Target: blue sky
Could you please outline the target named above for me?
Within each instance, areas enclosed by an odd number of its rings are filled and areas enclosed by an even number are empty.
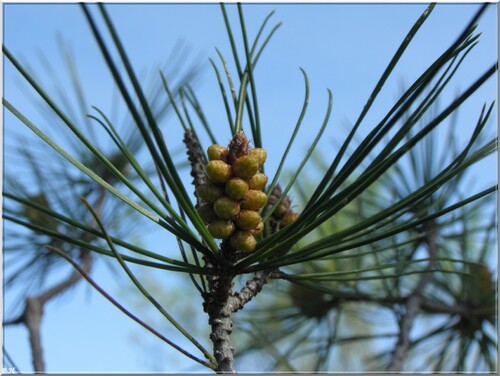
[[[263,137],[267,149],[282,152],[297,120],[303,100],[304,86],[299,66],[306,70],[310,80],[310,103],[301,135],[288,164],[291,169],[300,162],[299,156],[313,138],[322,121],[326,109],[327,87],[333,91],[333,112],[329,127],[320,144],[321,150],[330,151],[332,142],[345,135],[345,128],[354,123],[380,75],[407,32],[424,9],[427,4],[249,4],[244,6],[247,28],[252,36],[270,10],[277,10],[270,23],[284,22],[263,55],[255,72],[262,120],[264,125]],[[217,59],[215,46],[229,59],[230,48],[218,4],[109,4],[107,8],[136,70],[150,76],[163,64],[178,42],[182,41],[192,51],[187,61],[200,61],[204,67],[195,90],[218,139],[223,144],[230,138],[226,117],[214,75],[207,58]],[[43,324],[43,333],[49,372],[138,372],[146,370],[148,362],[130,339],[134,324],[86,287],[80,286],[60,304],[49,304]],[[42,74],[39,55],[41,50],[64,85],[68,80],[59,50],[57,34],[72,48],[90,105],[97,105],[107,113],[111,112],[113,92],[112,81],[80,8],[75,4],[30,4],[3,3],[4,43],[14,55]],[[365,120],[366,130],[378,119],[401,92],[401,87],[409,84],[446,48],[451,44],[477,9],[478,4],[439,4],[416,37],[375,104],[374,109]],[[459,75],[443,98],[443,106],[471,83],[497,59],[497,20],[495,3],[481,19],[479,30],[483,33],[481,41],[464,64]],[[44,123],[44,117],[34,110],[17,73],[4,58],[4,96],[35,122]],[[464,132],[474,125],[483,104],[497,99],[497,80],[490,80],[464,107],[460,114]],[[31,372],[31,367],[25,328],[8,328],[4,333],[9,352],[23,372]],[[94,273],[110,291],[122,291],[115,281],[101,264]],[[170,117],[168,136],[174,149],[181,144],[181,127]],[[186,370],[189,364],[172,350],[167,358],[173,368],[164,371]],[[496,174],[478,172],[479,185],[496,179]],[[41,81],[50,93],[56,89],[50,77],[41,74]],[[238,26],[236,8],[229,5],[229,14],[236,31]],[[269,172],[276,168],[279,158],[270,158]],[[491,158],[485,169],[496,171],[496,163]],[[496,114],[490,122],[491,133],[495,133]],[[155,237],[144,241],[155,244]]]

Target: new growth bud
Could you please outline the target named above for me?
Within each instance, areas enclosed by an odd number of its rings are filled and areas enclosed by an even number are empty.
[[[208,229],[210,233],[214,238],[223,239],[229,237],[235,230],[235,226],[233,222],[228,220],[216,220],[208,225]]]
[[[208,158],[210,161],[215,160],[220,160],[226,162],[227,160],[228,153],[228,149],[226,147],[219,145],[212,145],[208,148],[207,152]]]
[[[240,178],[231,178],[226,184],[225,188],[225,192],[227,196],[235,200],[239,200],[243,199],[246,193],[248,192],[249,188],[249,183],[248,183],[244,180]]]
[[[211,204],[215,202],[219,197],[223,196],[224,192],[222,187],[216,186],[210,183],[206,183],[197,187],[196,192],[200,199],[205,202]]]
[[[250,252],[255,249],[257,242],[255,238],[263,232],[264,226],[259,210],[266,204],[267,196],[262,190],[267,185],[268,177],[260,171],[267,157],[267,152],[261,148],[248,149],[248,140],[244,132],[240,130],[233,138],[228,148],[220,145],[212,145],[207,149],[207,153],[209,161],[204,169],[210,182],[200,185],[196,191],[202,203],[197,209],[200,216],[207,225],[208,230],[214,238],[223,239],[229,238],[229,243],[235,251]]]
[[[198,212],[200,216],[207,225],[217,219],[217,217],[213,208],[213,205],[209,204],[201,204],[197,209]]]
[[[249,190],[244,197],[244,198],[242,202],[242,209],[253,210],[257,210],[263,207],[267,201],[267,197],[265,193],[261,191],[253,190]]]
[[[248,156],[244,156],[235,160],[232,166],[234,174],[235,175],[243,179],[249,179],[253,177],[257,172],[259,168],[259,161],[254,157]]]
[[[267,158],[267,151],[261,148],[253,148],[255,149],[251,149],[248,151],[248,155],[257,159],[259,166],[262,166],[265,162]]]
[[[206,175],[212,182],[217,183],[226,183],[232,176],[232,170],[230,165],[221,160],[212,160],[207,163],[206,170]]]
[[[235,222],[237,227],[242,230],[249,230],[256,229],[259,224],[260,223],[262,218],[258,212],[251,210],[243,210],[236,219]]]
[[[240,211],[240,207],[239,203],[225,196],[223,196],[216,200],[213,206],[215,213],[219,218],[224,219],[230,219],[236,216]]]
[[[253,190],[260,190],[264,188],[267,183],[268,179],[268,178],[265,174],[258,172],[248,180],[248,187]]]
[[[272,213],[270,223],[271,227],[271,231],[274,232],[297,221],[299,217],[299,213],[294,212],[291,208],[291,200],[289,196],[282,197],[282,191],[279,184],[274,187],[269,198],[267,205],[267,209],[270,210],[280,199],[281,201]]]
[[[247,253],[252,252],[255,248],[257,243],[256,240],[250,231],[237,231],[230,237],[230,243],[232,247],[236,249]]]
[[[298,219],[299,215],[298,213],[291,211],[290,211],[284,215],[281,220],[281,224],[282,226],[286,226],[293,223]]]

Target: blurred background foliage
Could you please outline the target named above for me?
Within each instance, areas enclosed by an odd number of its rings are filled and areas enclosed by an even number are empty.
[[[239,337],[245,350],[240,353],[243,361],[252,370],[252,359],[256,356],[267,360],[267,371],[350,371],[386,369],[398,332],[398,320],[404,311],[404,304],[420,279],[421,274],[410,273],[420,268],[413,264],[399,265],[403,261],[429,258],[425,245],[426,231],[417,226],[404,233],[333,256],[327,260],[308,262],[292,268],[296,274],[347,271],[341,277],[328,283],[280,283],[261,294],[259,306],[246,309],[237,318],[237,325],[245,328],[246,336]],[[497,269],[497,242],[496,197],[489,196],[434,222],[439,257],[454,259],[435,263],[430,283],[425,287],[422,308],[412,333],[409,356],[404,370],[415,372],[444,371],[491,371],[496,369],[497,349],[496,325]],[[415,148],[380,179],[336,216],[308,236],[319,239],[349,227],[397,202],[424,184],[454,156],[450,150],[457,150],[457,118],[448,123],[448,146],[441,143],[436,132]],[[446,206],[457,197],[463,197],[462,189],[475,179],[474,171],[465,171],[456,180],[444,185],[420,207],[414,208],[408,215],[417,218]],[[293,201],[299,211],[307,202],[315,180],[307,175],[295,184]],[[327,171],[321,154],[316,154],[309,172],[311,176],[318,170],[320,175]],[[372,271],[359,278],[353,271]],[[379,269],[380,265],[396,265],[390,269]],[[405,223],[410,219],[406,216],[396,220]]]
[[[54,218],[50,213],[44,213],[26,203],[31,203],[59,213],[81,223],[92,223],[92,216],[78,198],[85,197],[99,209],[103,221],[112,233],[119,238],[140,241],[140,235],[152,230],[148,221],[120,201],[55,154],[41,139],[21,129],[6,127],[4,136],[5,148],[4,154],[5,166],[4,195],[14,200],[5,202],[4,213],[32,226],[31,231],[26,231],[21,227],[8,227],[4,243],[4,264],[8,266],[4,287],[10,289],[15,282],[23,286],[17,303],[21,302],[27,295],[40,293],[46,286],[46,276],[61,267],[71,270],[70,265],[44,246],[50,244],[60,247],[73,257],[82,251],[78,248],[37,231],[36,225],[75,238],[86,238],[88,234]],[[98,123],[103,121],[98,117],[102,110],[91,107],[92,100],[85,91],[85,87],[78,74],[79,64],[74,58],[71,46],[59,34],[58,39],[61,55],[57,57],[65,63],[66,71],[54,72],[50,60],[43,52],[39,53],[39,63],[23,62],[32,76],[51,89],[53,97],[80,127],[81,131],[106,155],[113,165],[137,184],[142,184],[137,176],[130,175],[130,166],[126,158],[109,138]],[[175,89],[196,83],[201,68],[193,61],[189,62],[189,49],[180,43],[167,59],[169,63],[145,75],[144,80],[150,103],[158,121],[164,119],[173,109],[165,99],[162,85],[157,78],[157,70],[168,70],[168,75],[179,76]],[[24,90],[25,94],[32,105],[51,126],[48,130],[53,138],[65,146],[71,154],[111,185],[120,187],[120,182],[106,166],[70,133],[59,116],[45,106],[32,90]],[[129,117],[121,113],[117,91],[112,107],[105,112],[111,114],[110,121],[116,124],[122,138],[132,152],[140,157],[144,144]],[[144,158],[145,170],[152,174],[156,171],[153,163]],[[116,264],[107,258],[102,258],[110,268],[116,269]],[[15,312],[7,311],[7,315],[15,315]],[[95,237],[89,242],[100,241]]]

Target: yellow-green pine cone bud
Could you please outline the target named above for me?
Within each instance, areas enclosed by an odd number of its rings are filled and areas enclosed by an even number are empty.
[[[201,218],[203,219],[204,223],[208,224],[212,222],[217,219],[218,219],[213,208],[213,205],[209,204],[201,204],[197,209],[198,212]]]
[[[241,207],[242,209],[251,210],[257,210],[263,207],[267,201],[267,197],[265,193],[261,191],[255,190],[249,190],[246,194],[242,202]]]
[[[267,158],[267,152],[265,149],[259,148],[256,148],[248,150],[248,155],[254,157],[258,160],[259,164],[259,166],[262,166],[265,162]]]
[[[212,160],[207,163],[206,168],[206,174],[211,181],[215,183],[226,183],[232,176],[232,171],[231,166],[223,161],[219,160]]]
[[[262,219],[259,213],[255,211],[251,210],[242,210],[237,218],[236,217],[235,223],[238,228],[242,230],[252,230],[256,228],[262,221]]]
[[[234,175],[243,179],[250,179],[258,171],[259,167],[259,163],[257,158],[249,156],[242,156],[234,161],[232,165]]]
[[[222,239],[227,238],[232,235],[235,230],[235,226],[233,222],[228,220],[216,220],[207,226],[210,233],[214,238]]]
[[[214,203],[219,197],[223,196],[224,192],[223,188],[210,183],[204,183],[196,188],[196,192],[199,198],[204,201],[208,203]]]
[[[282,226],[286,226],[293,223],[298,219],[299,215],[299,214],[292,211],[289,211],[289,212],[285,214],[281,220],[281,224]]]
[[[238,250],[245,252],[252,252],[255,248],[257,243],[256,240],[250,231],[237,231],[230,237],[230,243],[232,247]]]
[[[264,228],[264,224],[261,220],[258,225],[253,229],[251,231],[254,236],[258,236],[263,233]]]
[[[265,174],[258,172],[256,174],[252,176],[248,182],[248,185],[250,189],[256,190],[260,190],[264,188],[268,181],[268,177]]]
[[[219,218],[224,219],[230,219],[236,216],[240,211],[240,204],[228,197],[223,196],[216,200],[213,206],[215,213]]]
[[[225,162],[227,161],[228,151],[229,150],[225,147],[220,145],[212,145],[207,149],[208,159],[211,160],[221,160]]]
[[[285,204],[283,202],[278,205],[273,213],[273,217],[274,216],[277,218],[281,218],[289,211],[289,207]]]
[[[225,191],[226,195],[232,199],[237,200],[242,200],[249,189],[249,184],[244,180],[240,178],[232,178],[226,183],[225,187]]]

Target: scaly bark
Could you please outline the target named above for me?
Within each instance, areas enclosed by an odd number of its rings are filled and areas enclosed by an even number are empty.
[[[230,298],[232,294],[233,280],[234,276],[228,268],[220,265],[216,267],[217,274],[208,278],[209,292],[206,297],[204,310],[208,313],[211,330],[210,338],[213,344],[213,353],[217,363],[217,373],[236,373],[234,365],[234,349],[231,345],[230,338],[233,327],[231,316],[233,312]]]
[[[235,312],[243,308],[245,304],[252,300],[262,289],[265,284],[271,279],[282,278],[283,274],[278,271],[273,270],[271,271],[260,271],[256,272],[254,277],[246,282],[246,285],[239,292],[235,292],[229,299],[229,304],[232,308],[232,312]]]
[[[231,345],[230,337],[233,329],[232,314],[241,309],[261,291],[263,287],[270,279],[277,278],[281,278],[282,274],[276,271],[262,271],[255,273],[255,276],[247,282],[245,286],[238,292],[232,293],[234,275],[231,273],[230,268],[220,268],[217,273],[217,276],[212,276],[209,280],[210,293],[206,296],[205,309],[209,316],[209,323],[212,329],[210,337],[213,343],[213,347],[214,355],[217,361],[217,372],[222,373],[236,373],[236,369],[234,363],[234,349]]]

